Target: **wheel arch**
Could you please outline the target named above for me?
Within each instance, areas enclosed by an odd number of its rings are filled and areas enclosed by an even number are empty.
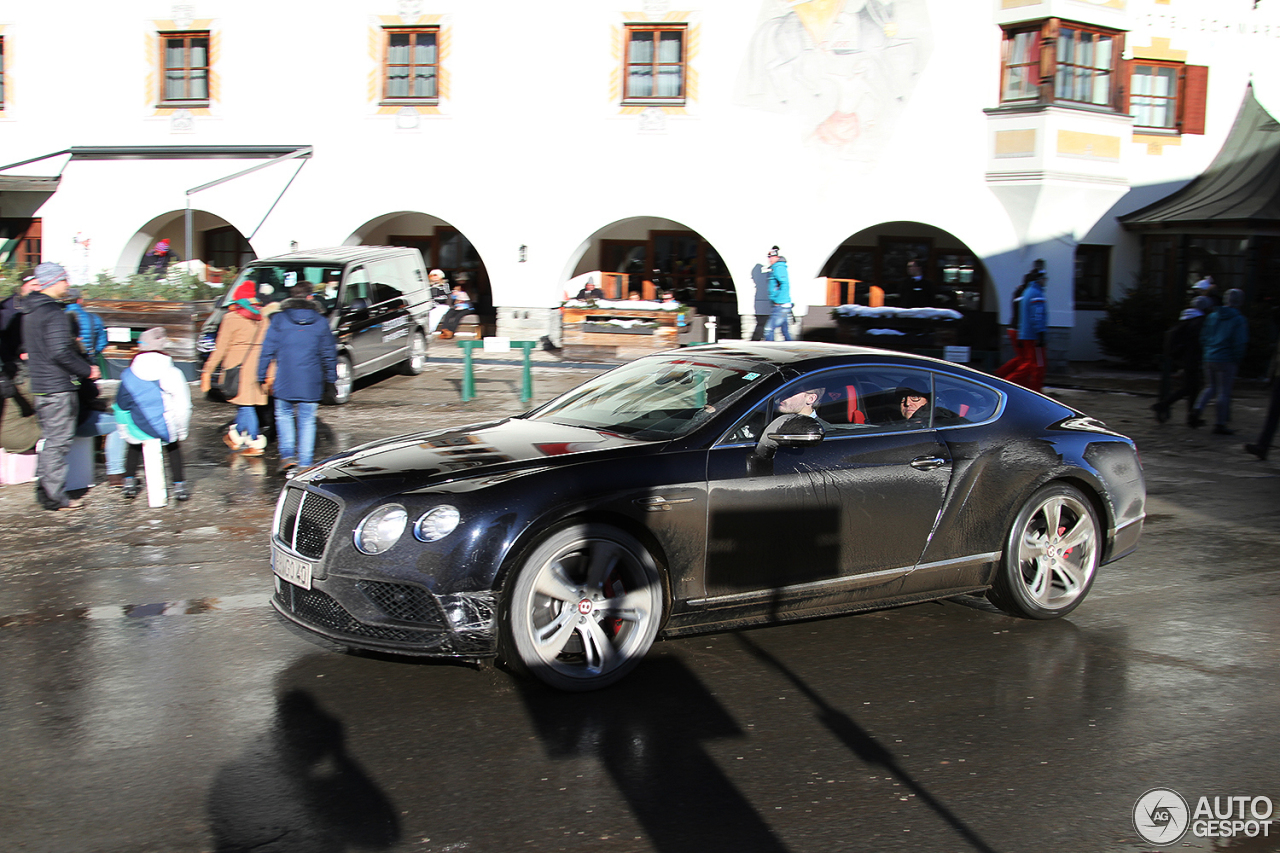
[[[672,601],[669,563],[664,550],[658,541],[646,527],[633,519],[621,514],[595,510],[580,510],[566,513],[553,521],[541,520],[527,526],[507,550],[493,581],[495,591],[499,593],[500,607],[504,609],[508,604],[506,592],[518,569],[530,553],[542,542],[565,528],[579,524],[599,524],[612,526],[634,537],[646,550],[653,560],[660,579],[663,610],[659,628],[659,634],[670,616]]]

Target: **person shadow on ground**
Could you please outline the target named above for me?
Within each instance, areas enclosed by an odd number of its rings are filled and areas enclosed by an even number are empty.
[[[272,726],[253,741],[242,756],[219,771],[209,792],[208,813],[217,853],[339,853],[353,849],[379,850],[392,848],[401,832],[394,807],[354,759],[345,752],[343,723],[322,709],[309,693],[294,688],[279,698]]]

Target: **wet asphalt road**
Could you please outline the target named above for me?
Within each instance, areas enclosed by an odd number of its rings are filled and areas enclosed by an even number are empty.
[[[270,612],[267,532],[279,483],[274,460],[227,459],[217,436],[233,410],[200,400],[187,450],[196,496],[188,504],[153,510],[98,487],[84,513],[37,512],[28,486],[0,486],[0,845],[3,851],[576,851],[1149,851],[1130,824],[1134,802],[1148,789],[1165,785],[1186,796],[1267,796],[1280,805],[1280,532],[1280,462],[1260,463],[1240,452],[1241,441],[1151,423],[1144,396],[1063,390],[1062,398],[1139,439],[1150,493],[1146,534],[1137,554],[1102,570],[1087,601],[1066,620],[1036,623],[1008,618],[975,601],[920,605],[862,615],[661,643],[630,678],[611,690],[580,696],[558,695],[497,669],[342,654],[287,630]],[[481,367],[475,402],[460,403],[458,366],[438,363],[421,377],[387,377],[358,391],[349,407],[321,409],[321,453],[419,426],[443,426],[518,411],[519,370]],[[1270,839],[1187,838],[1178,849],[1280,851],[1279,822]],[[536,400],[581,381],[590,372],[549,367],[535,371]],[[1263,417],[1261,391],[1245,389],[1235,423],[1252,434]]]

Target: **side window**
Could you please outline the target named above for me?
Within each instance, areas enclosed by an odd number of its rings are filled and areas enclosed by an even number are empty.
[[[931,371],[887,366],[868,366],[816,374],[791,382],[744,418],[722,440],[723,445],[757,441],[769,423],[782,414],[796,414],[817,417],[829,437],[929,428],[932,423],[934,391]]]
[[[943,374],[935,374],[935,384],[937,401],[934,412],[934,425],[939,427],[956,426],[986,421],[994,416],[999,409],[1001,398],[997,392],[987,387]]]
[[[368,276],[364,267],[358,267],[351,270],[348,274],[341,300],[341,304],[344,311],[356,311],[367,309],[370,304],[370,300]]]
[[[373,304],[380,304],[392,302],[403,297],[401,293],[396,287],[380,282],[375,282],[371,284],[371,299]]]
[[[372,286],[370,296],[371,304],[382,303],[401,296],[399,268],[394,259],[387,259],[369,262],[366,267],[368,279]]]

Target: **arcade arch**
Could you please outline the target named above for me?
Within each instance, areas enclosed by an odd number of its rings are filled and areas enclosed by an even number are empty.
[[[592,274],[599,274],[599,283],[609,298],[626,299],[633,292],[645,299],[655,298],[662,291],[671,291],[679,302],[692,306],[703,316],[715,316],[724,337],[738,337],[740,333],[736,291],[732,276],[717,250],[697,232],[681,223],[663,218],[642,216],[615,221],[593,233],[584,244],[581,254],[572,268],[570,279]]]
[[[242,233],[228,221],[206,210],[192,209],[192,242],[188,259],[186,243],[185,210],[174,210],[158,215],[142,225],[126,243],[119,257],[117,268],[118,274],[129,275],[139,271],[146,255],[163,239],[169,242],[170,263],[195,259],[204,265],[207,281],[219,283],[227,271],[241,268],[258,257]]]
[[[425,213],[410,211],[398,211],[372,219],[362,225],[345,241],[345,245],[386,245],[412,247],[420,250],[428,269],[441,269],[452,284],[462,283],[472,298],[485,334],[495,334],[496,317],[489,274],[486,265],[469,239],[459,230],[442,219]]]
[[[893,329],[894,322],[876,317],[871,324],[894,331],[874,338],[856,336],[856,321],[840,331],[840,339],[898,349],[921,349],[932,351],[947,345],[967,346],[988,361],[996,359],[999,346],[997,291],[983,260],[960,239],[940,228],[912,220],[880,223],[849,236],[830,254],[820,273],[826,278],[825,305],[832,307],[845,305],[898,308],[944,308],[961,312],[960,321],[909,317],[897,318],[901,329]],[[917,262],[926,284],[913,284],[907,265]],[[819,309],[830,314],[830,307]]]

